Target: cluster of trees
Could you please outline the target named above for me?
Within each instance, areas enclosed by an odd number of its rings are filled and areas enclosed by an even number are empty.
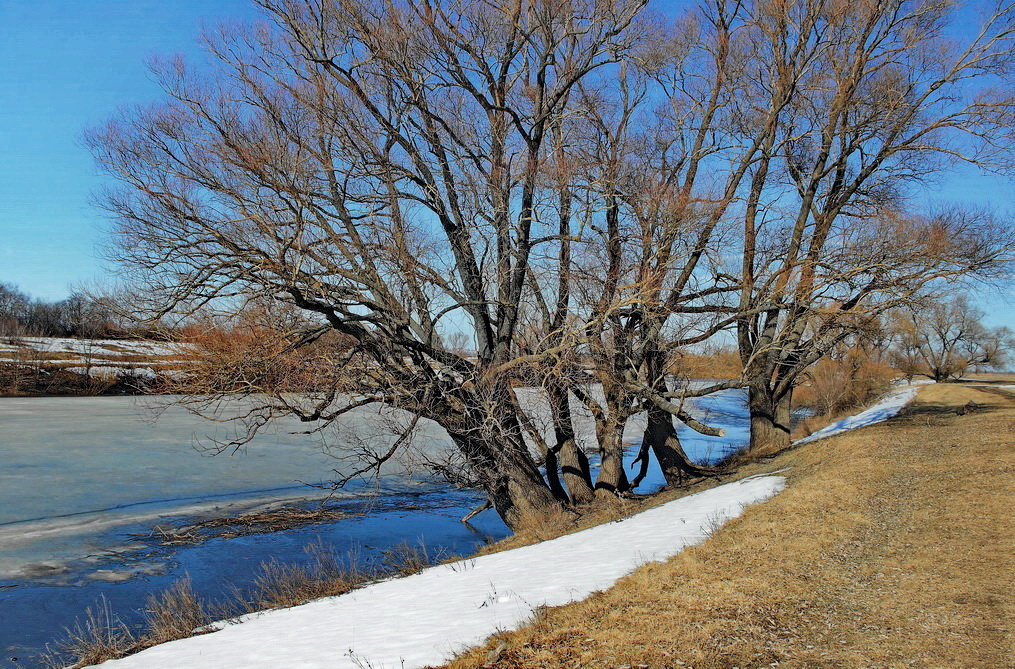
[[[21,336],[88,337],[103,337],[121,334],[120,321],[112,309],[93,299],[80,293],[75,293],[63,300],[48,302],[33,298],[10,284],[0,283],[0,336],[10,337]]]
[[[1012,229],[985,211],[924,207],[926,182],[955,162],[998,171],[1011,166],[1013,9],[1008,3],[978,5],[979,28],[953,35],[953,20],[968,21],[975,13],[948,0],[713,0],[671,17],[655,16],[644,0],[259,0],[266,21],[255,26],[222,28],[206,36],[215,66],[194,71],[179,59],[154,65],[167,100],[120,116],[88,135],[96,158],[117,183],[104,199],[116,222],[119,260],[139,292],[133,303],[153,316],[240,308],[250,300],[284,305],[298,313],[281,348],[294,357],[330,332],[344,343],[312,358],[327,386],[307,393],[269,392],[254,426],[282,413],[326,423],[367,402],[388,404],[442,425],[458,449],[454,476],[483,488],[507,523],[631,488],[622,464],[624,425],[637,412],[649,415],[641,457],[656,459],[671,484],[710,472],[684,456],[674,421],[706,434],[720,434],[687,408],[686,399],[734,387],[748,389],[753,450],[786,446],[793,389],[813,364],[943,281],[961,276],[994,279],[1010,269]],[[722,337],[736,342],[740,374],[702,387],[671,375],[675,359],[690,348]],[[594,478],[575,437],[575,408],[592,412],[601,464]],[[512,389],[522,384],[540,388],[553,424],[546,439]]]

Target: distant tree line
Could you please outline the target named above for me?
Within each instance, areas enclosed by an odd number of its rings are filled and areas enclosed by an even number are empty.
[[[113,310],[99,301],[80,293],[74,293],[62,300],[48,302],[31,296],[9,283],[0,283],[0,336],[37,336],[93,338],[102,337],[121,337],[129,334]]]

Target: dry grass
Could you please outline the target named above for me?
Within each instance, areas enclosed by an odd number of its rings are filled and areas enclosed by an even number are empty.
[[[965,379],[971,379],[988,383],[1009,384],[1015,384],[1015,373],[1007,372],[985,372],[981,373],[968,373],[962,376]]]
[[[144,632],[139,632],[128,627],[112,611],[104,597],[94,609],[87,609],[84,619],[65,631],[64,637],[48,647],[46,653],[38,659],[40,665],[54,669],[70,666],[74,668],[88,666],[135,653],[152,646],[202,633],[202,628],[212,622],[213,618],[192,588],[189,576],[185,576],[160,595],[148,597],[144,613]]]
[[[194,631],[212,622],[212,618],[205,605],[194,592],[189,576],[186,576],[158,596],[153,595],[148,598],[145,614],[145,625],[147,632],[143,639],[145,647],[194,635]]]
[[[889,423],[796,448],[764,462],[745,465],[743,475],[789,467],[790,487],[767,503],[752,507],[706,542],[664,563],[646,565],[609,590],[581,602],[544,611],[525,629],[499,635],[449,665],[454,669],[487,665],[508,668],[547,667],[902,667],[1009,667],[1015,654],[1012,638],[1015,533],[1010,520],[1015,494],[1013,439],[1015,432],[1015,402],[997,394],[955,385],[926,386],[906,413]],[[957,414],[970,401],[978,408]]]
[[[742,364],[738,352],[732,349],[703,354],[693,354],[685,353],[679,354],[670,362],[668,370],[670,374],[690,379],[729,379],[738,378],[742,372]]]
[[[75,658],[71,667],[76,668],[99,663],[111,658],[120,657],[129,649],[136,646],[137,641],[132,631],[113,614],[107,600],[103,597],[94,609],[90,608],[86,610],[84,618],[65,631],[65,636],[47,649],[46,653],[38,658],[38,664],[53,669],[61,669],[68,666],[68,658]]]
[[[380,573],[386,576],[394,576],[398,577],[407,576],[418,573],[426,568],[443,561],[444,556],[443,551],[433,554],[421,540],[418,544],[411,544],[407,542],[402,542],[389,549],[382,552],[380,568]],[[460,558],[449,558],[454,561]]]
[[[310,561],[305,564],[285,564],[275,560],[262,564],[260,574],[255,580],[251,598],[238,597],[232,611],[228,611],[226,617],[270,609],[296,606],[318,598],[344,594],[361,584],[377,577],[377,573],[366,573],[357,569],[358,560],[352,555],[345,564],[319,543],[306,548]]]

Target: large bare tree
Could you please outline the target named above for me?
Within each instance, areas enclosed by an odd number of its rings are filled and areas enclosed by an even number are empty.
[[[775,140],[754,167],[744,213],[744,241],[738,342],[749,386],[753,448],[775,449],[788,445],[791,390],[803,371],[843,340],[885,311],[912,300],[921,289],[941,279],[961,275],[991,276],[1010,268],[1013,247],[1011,228],[982,211],[930,210],[916,202],[937,173],[959,162],[978,169],[1001,171],[1010,168],[1015,98],[1012,94],[1013,6],[1009,3],[974,5],[904,0],[875,0],[855,3],[806,2],[759,6],[771,45],[768,70],[787,70],[788,44],[799,42],[804,30],[815,59],[793,83],[792,96],[779,117]],[[981,26],[964,40],[948,34],[956,21],[967,21],[982,10]],[[771,308],[757,312],[750,307],[766,303]]]
[[[176,60],[155,68],[170,99],[165,105],[131,112],[90,136],[97,157],[122,185],[105,199],[118,221],[120,255],[163,313],[240,296],[283,300],[318,316],[320,326],[302,332],[301,344],[332,328],[356,342],[336,365],[345,370],[328,392],[299,401],[279,396],[274,404],[309,420],[332,420],[361,402],[383,402],[433,420],[447,430],[463,458],[469,481],[483,486],[500,514],[513,526],[564,501],[545,481],[525,440],[526,424],[512,391],[519,325],[526,305],[533,254],[545,237],[557,238],[559,191],[548,155],[555,126],[575,112],[572,93],[583,79],[624,58],[638,35],[637,15],[644,3],[636,0],[555,2],[374,2],[343,0],[316,2],[262,1],[270,22],[257,28],[211,34],[208,44],[219,65],[212,75],[194,74]],[[441,335],[451,326],[468,328],[475,343],[475,359],[447,347]]]
[[[644,0],[262,0],[263,25],[218,30],[206,38],[214,66],[196,72],[177,59],[155,64],[168,101],[126,113],[88,136],[96,157],[119,184],[104,199],[116,222],[116,255],[148,301],[137,303],[152,316],[281,303],[288,325],[278,341],[261,341],[253,358],[225,345],[217,369],[197,389],[259,396],[248,422],[253,431],[281,413],[321,425],[369,403],[389,405],[441,425],[455,444],[454,458],[428,463],[460,483],[482,487],[507,524],[518,526],[531,516],[632,489],[625,466],[624,429],[633,415],[647,412],[640,461],[656,458],[670,484],[713,472],[686,457],[676,425],[719,435],[687,409],[686,399],[730,388],[748,386],[756,445],[784,444],[791,389],[803,370],[883,311],[904,303],[941,276],[995,271],[1011,252],[1006,230],[974,212],[915,213],[905,197],[947,157],[997,169],[1006,164],[1012,105],[1005,88],[990,88],[1010,75],[1011,9],[998,5],[966,49],[946,42],[940,34],[951,5],[907,0],[769,2],[717,0],[663,21],[646,16]],[[684,349],[735,330],[744,373],[703,386],[673,377],[672,363]],[[579,434],[579,414],[589,414],[601,462],[595,476]],[[355,471],[374,471],[407,440],[401,436]]]

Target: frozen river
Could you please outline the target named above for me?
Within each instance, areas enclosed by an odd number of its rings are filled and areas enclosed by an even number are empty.
[[[381,444],[392,439],[389,422],[399,419],[367,407],[345,418],[339,428],[312,435],[293,433],[307,428],[292,422],[262,433],[241,451],[211,455],[209,437],[229,438],[234,427],[206,420],[161,398],[0,398],[0,666],[26,666],[23,660],[102,596],[120,613],[138,609],[146,593],[159,591],[186,572],[200,592],[212,595],[249,582],[262,561],[273,558],[298,560],[305,545],[320,539],[340,553],[353,551],[367,557],[401,542],[421,542],[449,553],[469,553],[485,542],[508,534],[493,512],[485,512],[468,528],[457,520],[480,500],[476,494],[409,479],[396,465],[379,485],[349,486],[338,497],[355,517],[278,533],[209,541],[196,546],[156,550],[139,539],[161,520],[230,515],[267,503],[322,497],[323,491],[306,485],[327,482],[344,463],[335,459],[366,443]],[[709,438],[684,429],[680,435],[691,458],[711,461],[747,441],[747,420],[741,392],[729,391],[695,402],[700,416],[727,430],[726,438]],[[448,437],[435,425],[427,422],[413,439],[417,447],[429,450],[446,447]],[[644,425],[635,417],[624,434],[630,443],[639,439]],[[658,472],[652,472],[640,490],[645,491],[661,484]]]
[[[339,444],[361,444],[366,439],[383,440],[391,433],[379,420],[377,409],[364,408],[338,428],[313,435],[292,433],[308,429],[290,420],[264,431],[242,449],[214,455],[214,439],[223,440],[235,435],[235,424],[212,422],[162,398],[103,397],[73,398],[0,398],[0,577],[38,576],[66,561],[100,551],[116,527],[176,516],[223,515],[239,512],[256,504],[325,494],[310,486],[328,481],[345,453]],[[405,478],[388,479],[388,486],[352,487],[338,496],[355,497],[416,490]],[[423,426],[418,439],[442,443],[440,431],[433,424]]]

